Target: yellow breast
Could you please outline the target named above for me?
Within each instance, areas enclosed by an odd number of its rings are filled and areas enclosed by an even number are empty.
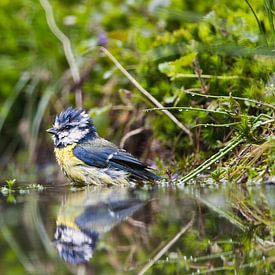
[[[85,210],[86,204],[86,199],[87,195],[86,192],[75,192],[71,193],[67,196],[65,196],[60,207],[56,222],[57,226],[64,225],[79,230],[79,229],[75,221],[77,217],[81,215]]]
[[[74,145],[69,145],[63,148],[55,148],[55,153],[57,161],[65,175],[71,180],[75,182],[85,182],[85,178],[83,174],[79,168],[78,167],[84,164],[83,163],[83,162],[74,156],[73,151],[73,150],[76,145],[77,144],[72,144]]]

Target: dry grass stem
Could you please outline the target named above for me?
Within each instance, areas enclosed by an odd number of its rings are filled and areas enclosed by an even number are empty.
[[[138,90],[150,100],[153,104],[159,108],[164,108],[164,106],[146,90],[133,78],[133,76],[128,73],[119,62],[106,48],[102,47],[100,47],[101,51],[112,60],[112,61],[115,65],[130,81]],[[191,142],[192,142],[192,134],[190,130],[185,126],[172,114],[167,110],[163,110],[163,114],[164,113],[183,131],[187,134]]]
[[[76,61],[74,56],[69,38],[60,30],[55,21],[52,7],[48,0],[40,0],[41,6],[42,6],[44,10],[46,15],[46,19],[49,27],[52,32],[58,39],[62,44],[63,46],[65,56],[69,65],[72,77],[75,83],[77,84],[81,81],[80,75]],[[82,108],[82,92],[81,90],[78,86],[75,91],[75,98],[76,106],[80,108],[81,106]]]
[[[152,266],[171,248],[171,246],[175,244],[182,235],[192,227],[194,220],[194,212],[191,219],[187,224],[187,225],[182,228],[162,249],[154,256],[154,258],[149,261],[142,269],[138,274],[141,275],[145,274],[151,266]]]

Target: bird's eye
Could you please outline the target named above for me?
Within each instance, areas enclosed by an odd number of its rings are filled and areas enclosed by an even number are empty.
[[[64,128],[67,130],[71,129],[71,125],[66,125]]]

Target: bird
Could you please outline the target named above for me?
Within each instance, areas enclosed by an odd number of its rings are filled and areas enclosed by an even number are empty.
[[[56,228],[54,236],[53,243],[62,259],[71,264],[83,264],[87,262],[92,258],[98,244],[103,235],[119,224],[126,220],[139,210],[145,207],[151,197],[151,193],[147,191],[143,191],[127,187],[123,188],[120,186],[114,186],[111,188],[100,188],[90,189],[90,188],[64,195],[57,214],[56,221]]]
[[[66,110],[57,115],[52,128],[47,129],[47,132],[51,134],[53,140],[56,159],[64,174],[72,183],[90,185],[110,185],[127,184],[130,182],[154,182],[162,178],[151,171],[152,169],[136,158],[125,150],[99,136],[94,125],[93,121],[83,109],[68,107]]]

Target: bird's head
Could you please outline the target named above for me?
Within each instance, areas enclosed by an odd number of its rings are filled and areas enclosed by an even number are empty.
[[[90,258],[92,258],[94,250],[96,249],[96,245],[98,241],[99,236],[98,232],[94,231],[84,230],[72,228],[62,224],[57,226],[53,242],[58,251],[60,256],[67,262],[73,264],[83,264],[89,261]]]
[[[93,122],[85,111],[77,109],[72,109],[74,108],[70,107],[63,112],[56,116],[55,121],[52,128],[51,128],[46,131],[52,135],[55,147],[64,147],[71,144],[76,143],[88,137],[92,138],[97,136],[95,128]]]

